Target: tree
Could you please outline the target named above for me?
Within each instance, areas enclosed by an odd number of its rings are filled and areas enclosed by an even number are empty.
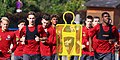
[[[27,12],[33,10],[31,11],[40,12],[53,14],[55,13],[56,14],[62,13],[69,10],[72,11],[78,11],[82,9],[86,9],[84,8],[86,7],[82,6],[85,2],[84,0],[21,0],[23,3],[23,9],[22,7],[23,12]],[[10,13],[12,14],[15,13],[15,4],[16,0],[0,0],[0,8],[1,6],[0,10],[0,14],[1,12],[0,16],[3,16],[7,13],[5,12]]]
[[[42,0],[38,2],[39,4],[39,9],[43,12],[52,14],[57,13],[55,14],[60,13],[62,13],[69,10],[72,11],[76,11],[74,10],[78,11],[85,8],[86,7],[82,6],[85,2],[84,0]]]
[[[9,1],[11,0],[0,0],[0,14],[1,12],[0,16],[4,16],[6,13],[7,12],[13,13],[15,10],[15,4],[14,6],[15,2],[14,4],[15,0]]]

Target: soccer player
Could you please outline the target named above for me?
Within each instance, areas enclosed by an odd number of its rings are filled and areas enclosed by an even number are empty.
[[[97,16],[93,17],[92,27],[93,26],[94,27],[98,24],[100,24],[100,18]],[[96,43],[95,36],[91,39],[93,39],[92,42],[93,49],[95,50],[97,46],[96,47]]]
[[[18,30],[16,31],[15,32],[17,44],[17,47],[15,51],[14,52],[14,60],[23,60],[23,53],[24,43],[23,45],[21,40],[20,42],[20,32],[23,27],[24,25],[25,27],[25,20],[19,20],[18,23]]]
[[[1,19],[1,23],[0,36],[0,60],[10,60],[11,58],[11,53],[15,50],[16,46],[16,42],[15,37],[16,39],[14,32],[13,31],[9,31],[8,28],[10,22],[8,18],[6,17],[2,17]],[[12,49],[10,49],[10,46],[12,43],[13,45]]]
[[[56,32],[56,25],[58,21],[58,16],[56,14],[52,14],[54,15],[51,15],[51,22],[52,26]],[[52,53],[53,51],[52,56],[52,60],[58,60],[58,58],[56,50],[56,44],[53,44]],[[56,36],[54,36],[54,39],[56,39]],[[57,43],[57,42],[56,41],[56,43]]]
[[[93,60],[93,58],[94,58],[92,53],[91,52],[93,51],[90,51],[89,46],[90,45],[89,40],[88,32],[92,27],[92,25],[93,17],[89,15],[90,16],[87,16],[85,21],[85,25],[82,29],[82,55],[80,59],[83,60]]]
[[[100,23],[100,18],[96,16],[94,17],[93,18],[93,22],[92,23],[93,27]]]
[[[90,37],[95,36],[94,40],[96,40],[96,44],[95,45],[97,46],[95,52],[95,58],[93,59],[98,60],[114,60],[115,59],[114,56],[115,58],[114,54],[114,50],[115,52],[114,47],[114,43],[116,45],[119,39],[119,36],[118,31],[116,27],[117,26],[111,25],[111,21],[110,16],[108,12],[103,12],[102,15],[102,21],[101,19],[102,23],[97,25],[93,28],[89,30],[89,35]]]
[[[36,25],[35,23],[36,19],[36,15],[35,12],[31,11],[27,13],[29,14],[27,16],[28,24],[28,25],[23,27],[21,30],[21,34],[20,32],[21,36],[25,36],[25,39],[21,39],[24,41],[25,45],[23,51],[23,60],[40,60],[40,50],[39,50],[41,46],[40,47],[39,40],[46,40],[47,38],[46,39],[46,34],[42,26],[40,25]],[[40,38],[42,39],[39,39]]]
[[[50,24],[51,22],[50,15],[46,14],[43,16],[41,23],[42,21],[42,25],[47,35],[47,37],[48,39],[43,42],[40,43],[40,48],[42,60],[52,60],[52,55],[56,54],[56,50],[55,52],[56,48],[55,45],[56,47],[56,35],[55,28]],[[55,50],[54,51],[54,49],[55,49]],[[54,59],[53,58],[53,60],[54,60]]]

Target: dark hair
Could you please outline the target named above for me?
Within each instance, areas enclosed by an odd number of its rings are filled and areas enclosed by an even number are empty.
[[[96,16],[92,17],[95,18],[99,19],[100,22],[100,17]]]
[[[100,19],[98,16],[94,16],[93,18],[97,18]]]
[[[105,14],[107,14],[109,18],[110,16],[111,15],[107,12],[103,12],[102,14],[102,18]]]
[[[36,18],[36,13],[33,11],[31,11],[27,13],[27,17],[30,15],[34,15]]]
[[[67,23],[67,24],[71,24],[71,22],[73,19],[73,15],[71,13],[67,13],[66,15],[65,13],[65,19]]]
[[[18,26],[20,23],[24,23],[22,22],[26,23],[27,22],[23,19],[22,19],[18,21]]]
[[[44,14],[42,18],[43,19],[47,20],[48,21],[52,20],[50,19],[50,15],[48,14]]]
[[[90,15],[89,15],[87,16],[85,21],[88,19],[92,19],[93,22],[93,17]]]
[[[83,21],[86,26],[85,20],[86,21],[87,19],[91,19],[93,22],[93,17],[90,15],[88,15],[84,21]]]
[[[52,16],[51,14],[51,19],[54,17],[58,18],[58,15],[54,14]]]

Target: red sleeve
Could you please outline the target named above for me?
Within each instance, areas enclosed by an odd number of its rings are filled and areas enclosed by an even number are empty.
[[[26,35],[26,26],[25,26],[21,29],[20,33],[20,37],[23,37],[21,36]]]
[[[53,44],[56,44],[57,43],[56,38],[56,30],[54,30],[54,39]]]
[[[99,30],[100,27],[99,24],[89,30],[88,33],[89,37],[93,37]]]
[[[114,27],[113,25],[112,30],[112,31],[114,35],[117,42],[119,42],[119,35],[118,30],[115,25]]]
[[[88,33],[89,29],[88,31],[87,28],[84,26],[82,29],[82,44],[85,45],[87,44],[85,43],[87,43],[89,38]]]
[[[13,46],[11,50],[13,51],[11,52],[14,52],[17,46],[16,37],[14,32],[12,42]]]
[[[51,33],[50,36],[49,36],[47,41],[45,42],[48,44],[50,44],[55,45],[56,43],[56,33],[55,29],[51,29],[50,32]]]
[[[40,37],[46,37],[47,36],[45,32],[43,27],[40,25],[38,25],[38,32],[40,33]]]

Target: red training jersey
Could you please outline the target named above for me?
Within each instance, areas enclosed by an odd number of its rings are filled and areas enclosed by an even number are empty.
[[[14,50],[14,55],[17,56],[23,56],[23,54],[24,44],[21,44],[20,39],[20,31],[19,30],[15,31],[15,32],[17,44],[17,47],[15,51]]]
[[[82,49],[82,54],[93,56],[95,54],[93,52],[89,52],[89,37],[88,32],[89,30],[85,25],[82,29],[82,45],[85,45],[85,48]]]
[[[10,50],[10,45],[13,44],[13,46],[11,50],[12,50],[12,53],[16,48],[16,42],[15,37],[16,39],[14,32],[13,31],[9,31],[9,30],[3,32],[0,28],[0,49],[2,53],[0,54],[0,58],[4,57],[5,58],[10,58],[11,54],[7,52]]]
[[[97,39],[96,35],[93,40],[97,41],[96,42],[95,46],[96,44],[96,47],[95,48],[97,53],[107,53],[111,52],[114,53],[113,51],[114,49],[114,45],[113,47],[114,43],[112,44],[110,44],[108,40],[101,40]],[[89,30],[89,36],[93,37],[95,35],[100,31],[100,24],[97,25],[93,28]],[[114,26],[112,26],[112,32],[118,42],[119,39],[119,36],[117,28]],[[110,27],[108,26],[102,26],[104,31],[107,32],[108,31]]]
[[[56,53],[56,46],[55,48],[56,42],[56,33],[55,29],[51,26],[50,25],[47,29],[47,34],[48,32],[47,36],[48,38],[45,43],[40,42],[40,47],[41,55],[44,56],[50,56],[55,53]]]
[[[40,49],[40,45],[39,42],[35,41],[35,39],[33,40],[28,40],[24,41],[27,42],[27,44],[25,43],[24,49],[23,50],[23,54],[40,54],[40,50],[38,49]],[[40,25],[38,25],[37,28],[39,30],[37,30],[41,37],[46,37],[46,34],[42,26]],[[21,31],[20,34],[21,32],[21,36],[26,35],[26,26],[24,26]],[[29,31],[33,32],[34,31],[36,26],[29,27],[28,25],[28,27]]]

